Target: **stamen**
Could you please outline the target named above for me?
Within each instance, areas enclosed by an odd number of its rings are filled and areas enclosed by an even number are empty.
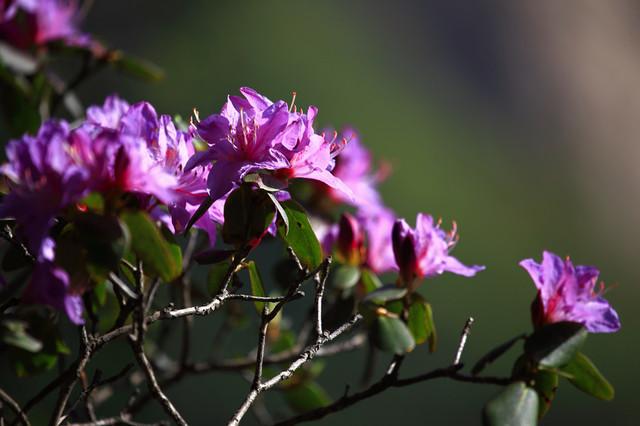
[[[293,110],[295,113],[295,103],[297,95],[297,93],[296,91],[292,91],[291,94],[292,94],[292,98],[291,103],[289,108],[289,112],[291,112]]]

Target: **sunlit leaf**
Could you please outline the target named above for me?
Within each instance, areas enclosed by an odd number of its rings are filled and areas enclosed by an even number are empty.
[[[292,200],[288,200],[281,204],[285,211],[289,220],[289,233],[286,232],[286,228],[283,222],[279,221],[278,231],[279,235],[293,250],[304,266],[310,269],[315,268],[320,265],[323,259],[321,247],[315,234],[309,222],[306,211],[296,202]]]
[[[131,247],[134,253],[141,259],[146,270],[158,276],[162,279],[167,282],[171,281],[179,276],[181,272],[181,265],[177,260],[175,247],[164,238],[157,226],[153,221],[146,213],[139,211],[125,211],[121,216],[122,221],[127,225],[131,236]]]
[[[575,387],[588,394],[602,400],[612,400],[615,395],[614,388],[600,372],[590,359],[583,354],[578,352],[568,364],[561,368],[561,371],[571,376],[569,380]]]

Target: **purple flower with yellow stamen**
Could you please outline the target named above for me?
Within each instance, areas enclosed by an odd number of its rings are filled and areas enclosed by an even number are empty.
[[[208,181],[209,195],[214,200],[219,199],[236,187],[247,174],[257,172],[268,172],[285,181],[294,178],[300,178],[317,180],[350,194],[350,190],[338,179],[330,173],[334,164],[335,146],[313,131],[313,122],[318,110],[311,106],[305,114],[302,110],[291,111],[285,101],[273,102],[250,88],[240,88],[243,97],[230,96],[219,114],[212,115],[196,125],[197,134],[210,145],[207,151],[196,153],[189,161],[186,167],[187,171],[199,166],[210,166]]]
[[[539,265],[532,259],[525,259],[519,263],[530,275],[537,289],[537,295],[532,305],[532,319],[536,327],[556,322],[567,321],[582,323],[588,331],[594,333],[605,333],[617,331],[621,326],[618,314],[602,296],[603,286],[597,292],[595,288],[599,274],[599,270],[591,266],[574,266],[569,258],[563,260],[552,252],[544,251],[542,261]]]
[[[449,254],[457,242],[458,238],[456,234],[457,229],[455,223],[453,229],[448,233],[439,228],[439,223],[435,224],[431,215],[419,213],[417,217],[415,230],[411,228],[404,219],[397,220],[393,226],[392,235],[392,243],[397,265],[400,271],[400,276],[405,285],[413,287],[417,279],[439,275],[445,272],[449,272],[468,277],[473,276],[478,272],[484,270],[485,266],[466,266],[457,259]]]

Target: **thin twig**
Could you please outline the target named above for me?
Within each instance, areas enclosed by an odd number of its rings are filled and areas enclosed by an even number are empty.
[[[21,409],[19,404],[8,394],[4,390],[0,388],[0,401],[2,401],[3,405],[5,404],[13,410],[16,415],[16,419],[20,421],[24,426],[30,426],[30,422],[25,412]]]
[[[57,403],[52,416],[49,422],[50,426],[58,426],[63,415],[70,395],[77,380],[91,357],[93,349],[93,345],[87,334],[86,328],[83,325],[80,329],[80,347],[78,359],[69,369],[62,373],[64,377],[61,387]]]
[[[146,330],[146,326],[144,314],[146,300],[143,291],[143,275],[141,262],[138,266],[138,274],[136,278],[137,289],[139,293],[139,303],[135,311],[136,317],[134,333],[129,336],[129,341],[138,363],[146,378],[147,384],[149,391],[158,401],[164,409],[167,414],[179,425],[186,425],[187,423],[169,399],[163,392],[159,385],[152,367],[144,351],[144,338]]]
[[[466,322],[461,333],[460,342],[452,365],[457,365],[459,364],[469,335],[471,331],[471,328],[474,322],[474,317],[469,317]]]

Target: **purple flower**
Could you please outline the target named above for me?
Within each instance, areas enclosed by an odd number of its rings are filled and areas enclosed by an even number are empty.
[[[617,313],[605,299],[601,297],[602,289],[595,291],[595,287],[599,276],[599,270],[591,266],[574,266],[569,258],[563,261],[559,256],[544,250],[542,263],[538,264],[532,259],[525,259],[519,263],[530,274],[538,291],[537,296],[532,305],[532,318],[536,327],[546,324],[564,321],[581,322],[589,332],[597,333],[616,332],[620,327],[620,321]]]
[[[332,173],[345,184],[354,193],[354,199],[345,196],[344,192],[330,188],[330,195],[334,198],[339,201],[348,203],[360,208],[369,208],[382,205],[381,198],[377,190],[376,185],[384,179],[388,173],[388,167],[384,167],[376,172],[372,172],[372,158],[371,154],[362,144],[356,131],[352,129],[348,128],[343,130],[340,136],[334,136],[335,139],[341,140],[344,147],[336,159],[336,165]],[[332,134],[328,130],[325,134]]]
[[[13,45],[19,48],[25,49],[35,45],[42,45],[52,41],[61,40],[69,44],[78,45],[88,45],[90,42],[89,38],[77,30],[78,12],[78,1],[70,0],[5,0],[0,3],[0,38],[6,40]]]
[[[326,184],[333,191],[340,194],[342,198],[352,202],[355,198],[352,190],[339,178],[332,173],[335,163],[334,157],[340,153],[342,146],[327,140],[323,136],[316,134],[313,128],[313,123],[317,114],[317,108],[310,106],[306,114],[301,111],[290,114],[291,118],[286,134],[282,139],[279,149],[285,156],[290,165],[275,170],[274,175],[284,180],[295,178],[311,179]]]
[[[76,156],[69,154],[75,151],[70,139],[70,132],[68,124],[64,122],[48,121],[43,124],[36,137],[25,135],[22,139],[10,141],[6,149],[8,162],[0,168],[0,172],[8,178],[10,191],[0,205],[0,217],[16,218],[17,232],[22,238],[30,251],[35,254],[39,252],[53,222],[62,209],[76,202],[87,193],[88,173]]]
[[[397,269],[394,256],[391,238],[393,226],[397,217],[389,208],[379,207],[381,208],[362,209],[358,214],[358,218],[365,230],[367,236],[366,265],[373,271],[377,273],[382,273]]]
[[[440,229],[438,224],[434,224],[433,218],[429,215],[418,213],[415,230],[411,228],[404,219],[397,220],[393,226],[392,235],[392,243],[396,261],[402,281],[411,288],[414,284],[416,279],[438,275],[446,271],[469,277],[484,269],[484,266],[466,266],[448,253],[455,245],[457,241],[455,222],[451,232],[447,233]]]
[[[54,252],[55,244],[52,239],[48,238],[43,243],[40,252],[37,256],[35,265],[29,282],[22,297],[22,302],[30,304],[42,304],[47,305],[66,313],[70,320],[76,324],[83,324],[83,305],[81,296],[77,294],[71,289],[70,278],[66,271],[58,266],[54,262]]]
[[[199,136],[209,144],[209,150],[194,155],[184,169],[188,171],[199,166],[210,166],[208,181],[209,196],[215,200],[221,198],[239,184],[243,177],[250,173],[264,171],[272,172],[279,179],[302,178],[318,180],[350,194],[350,190],[338,179],[330,173],[333,163],[335,146],[313,132],[313,122],[317,112],[316,107],[310,107],[305,115],[302,111],[290,112],[287,103],[283,101],[273,102],[249,88],[240,88],[243,98],[230,96],[219,114],[214,114],[197,124],[196,130]]]
[[[250,88],[241,88],[244,98],[229,96],[220,114],[211,115],[197,125],[197,134],[210,145],[207,151],[198,153],[191,158],[186,166],[186,172],[198,166],[210,166],[208,181],[209,194],[215,201],[230,192],[246,174],[260,170],[275,170],[287,166],[288,162],[276,148],[288,124],[289,114],[287,104],[282,101],[273,103]]]

